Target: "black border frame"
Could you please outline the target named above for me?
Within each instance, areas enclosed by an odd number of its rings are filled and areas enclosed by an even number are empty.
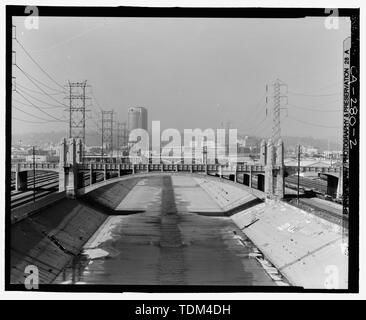
[[[358,122],[352,127],[356,129],[353,138],[357,140],[357,146],[349,151],[349,180],[343,183],[349,183],[349,266],[348,279],[349,285],[348,289],[337,290],[317,289],[305,289],[298,287],[235,286],[196,286],[134,285],[68,285],[40,284],[37,291],[56,292],[147,292],[218,292],[278,292],[289,293],[294,292],[329,293],[359,293],[359,147],[360,143],[359,130],[360,117],[358,112],[356,117]],[[145,7],[90,7],[78,6],[72,7],[50,6],[37,6],[40,16],[58,17],[56,16],[73,17],[147,17],[170,18],[278,18],[282,19],[289,18],[303,18],[307,16],[318,17],[326,17],[330,14],[325,12],[325,8],[229,8]],[[23,284],[10,284],[10,233],[11,225],[10,210],[11,150],[11,125],[12,113],[11,106],[12,62],[12,16],[28,16],[25,12],[26,6],[6,5],[6,139],[5,210],[5,291],[28,291]],[[351,65],[358,80],[353,83],[354,88],[351,93],[351,99],[356,99],[358,110],[360,109],[359,100],[359,26],[360,8],[338,8],[338,16],[351,18]]]

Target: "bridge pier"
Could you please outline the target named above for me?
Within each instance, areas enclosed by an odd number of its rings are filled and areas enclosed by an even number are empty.
[[[261,141],[260,148],[260,164],[262,165],[266,165],[267,161],[267,143],[264,139]]]
[[[274,158],[274,147],[272,139],[268,140],[267,148],[265,172],[265,191],[266,199],[272,199],[274,191],[273,184]]]
[[[265,175],[261,174],[258,174],[257,177],[257,189],[264,192],[265,190]]]
[[[59,178],[59,191],[66,191],[66,197],[71,198],[75,198],[77,193],[78,185],[78,169],[76,160],[77,148],[75,139],[71,138],[66,144],[66,139],[62,139],[60,147],[60,155]]]
[[[20,169],[20,164],[18,163],[16,164],[15,179],[15,190],[18,191],[23,191],[27,190],[27,184],[28,172],[26,171],[21,172]]]
[[[92,164],[90,164],[89,174],[90,178],[90,185],[92,185],[95,181],[94,177],[95,173],[93,171]]]
[[[278,139],[276,147],[273,142],[270,138],[266,144],[263,140],[261,144],[261,148],[265,153],[265,157],[263,157],[262,161],[265,161],[265,189],[266,199],[271,199],[280,200],[284,198],[284,192],[285,188],[284,179],[284,145],[282,139]]]
[[[251,185],[251,175],[246,173],[244,173],[243,176],[243,184],[250,187]]]
[[[252,166],[250,166],[249,181],[249,187],[252,188]]]
[[[67,160],[67,143],[65,138],[61,140],[61,141],[59,149],[59,192],[65,191],[66,189],[66,175],[65,168]]]
[[[276,186],[275,197],[279,200],[284,198],[285,190],[284,185],[285,187],[284,178],[284,145],[282,139],[279,139],[277,143],[276,152],[276,163],[279,168],[277,172],[276,181]]]
[[[104,162],[103,169],[103,177],[105,182],[107,179],[107,167],[105,163]]]
[[[83,144],[82,139],[77,139],[76,142],[76,162],[78,163],[82,163],[83,161]]]
[[[76,151],[77,151],[75,139],[71,138],[73,139],[69,139],[68,153],[69,159],[68,157],[68,162],[69,166],[66,178],[67,178],[66,192],[66,196],[70,198],[75,198],[78,186],[78,174],[76,158]]]
[[[327,175],[327,195],[331,196],[333,198],[340,198],[341,194],[342,196],[342,191],[343,187],[341,185],[341,180],[338,175],[338,177],[331,175]]]

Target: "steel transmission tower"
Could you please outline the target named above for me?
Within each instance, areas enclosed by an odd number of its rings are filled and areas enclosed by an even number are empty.
[[[273,142],[276,142],[281,136],[281,109],[288,109],[282,106],[285,104],[281,102],[285,99],[287,105],[287,95],[284,95],[283,92],[285,90],[281,90],[282,87],[286,88],[286,94],[287,92],[287,84],[283,83],[281,80],[277,79],[274,83],[270,85],[273,89],[273,95],[269,96],[273,99],[272,120],[272,135],[271,137]],[[266,88],[267,94],[267,102],[268,100],[268,84]]]
[[[83,145],[85,147],[85,122],[86,104],[86,100],[91,98],[86,97],[86,81],[80,82],[70,82],[70,80],[68,84],[69,92],[69,97],[68,95],[69,103],[69,138],[82,139]]]
[[[111,152],[111,156],[113,152],[113,110],[111,111],[102,111],[102,158],[104,155],[104,146],[106,146],[105,151],[107,152]]]

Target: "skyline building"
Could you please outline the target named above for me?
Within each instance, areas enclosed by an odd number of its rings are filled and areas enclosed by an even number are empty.
[[[132,107],[128,109],[128,132],[135,129],[139,128],[143,129],[148,130],[148,116],[147,109],[143,107]]]

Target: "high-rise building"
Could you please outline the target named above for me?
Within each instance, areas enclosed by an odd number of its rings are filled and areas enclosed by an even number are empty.
[[[128,130],[129,132],[134,129],[140,128],[143,129],[148,130],[147,119],[147,109],[143,107],[130,107],[128,111]]]

